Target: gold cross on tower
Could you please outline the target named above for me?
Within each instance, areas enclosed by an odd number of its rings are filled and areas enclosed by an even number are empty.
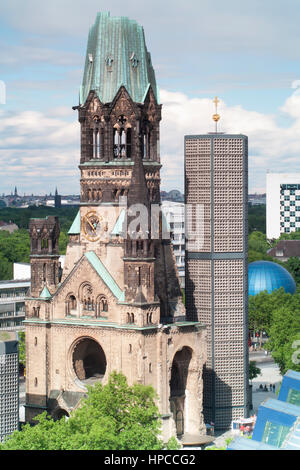
[[[213,101],[215,105],[215,114],[213,116],[213,120],[215,121],[216,125],[216,131],[215,131],[217,134],[217,126],[219,119],[220,121],[220,116],[217,112],[218,104],[220,102],[218,98],[219,97],[215,97]]]

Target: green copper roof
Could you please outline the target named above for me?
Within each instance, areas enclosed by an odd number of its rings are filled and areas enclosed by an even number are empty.
[[[68,232],[69,235],[76,234],[80,234],[81,228],[80,212],[79,210]]]
[[[89,32],[87,49],[83,81],[80,90],[80,105],[84,104],[90,91],[94,90],[97,94],[101,102],[106,103],[112,102],[120,87],[124,86],[134,102],[143,103],[150,84],[152,88],[158,103],[159,99],[154,70],[152,66],[151,57],[146,47],[143,27],[138,24],[137,22],[126,17],[110,17],[110,13],[106,12],[102,12],[97,14],[95,23],[91,28]]]
[[[92,250],[91,252],[89,252],[85,253],[85,256],[101,278],[119,301],[124,301],[125,299],[125,293],[122,291],[106,268],[97,256]]]
[[[47,287],[45,285],[40,295],[41,300],[42,299],[45,299],[46,300],[51,298],[52,297]]]

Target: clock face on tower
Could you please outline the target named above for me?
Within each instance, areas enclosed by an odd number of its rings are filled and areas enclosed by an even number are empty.
[[[95,241],[99,240],[100,236],[101,228],[101,223],[102,217],[98,216],[96,212],[94,211],[90,211],[85,215],[83,216],[82,221],[83,231],[86,238],[90,241]]]

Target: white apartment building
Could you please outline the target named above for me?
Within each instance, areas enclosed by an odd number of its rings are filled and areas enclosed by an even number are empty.
[[[283,233],[289,233],[295,231],[300,228],[300,173],[267,173],[266,182],[266,189],[267,193],[266,200],[266,233],[268,239],[277,239]]]
[[[170,232],[170,236],[172,241],[174,253],[180,279],[180,284],[183,289],[185,285],[185,210],[184,203],[180,203],[166,200],[162,202],[162,211],[164,215],[169,226]]]

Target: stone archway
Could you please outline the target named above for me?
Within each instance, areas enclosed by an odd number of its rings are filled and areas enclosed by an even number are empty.
[[[73,368],[76,375],[79,380],[84,383],[92,383],[102,379],[105,373],[107,363],[106,359],[105,354],[100,344],[91,338],[86,337],[81,339],[75,346],[73,351],[72,358]]]
[[[177,435],[182,436],[185,431],[185,422],[184,417],[186,414],[186,391],[190,364],[192,357],[192,350],[188,347],[183,347],[181,350],[177,351],[173,359],[171,371],[170,386],[170,406],[176,426]]]
[[[52,416],[55,422],[56,421],[62,419],[63,417],[68,418],[69,418],[69,413],[65,410],[61,408],[57,408],[52,414]]]

